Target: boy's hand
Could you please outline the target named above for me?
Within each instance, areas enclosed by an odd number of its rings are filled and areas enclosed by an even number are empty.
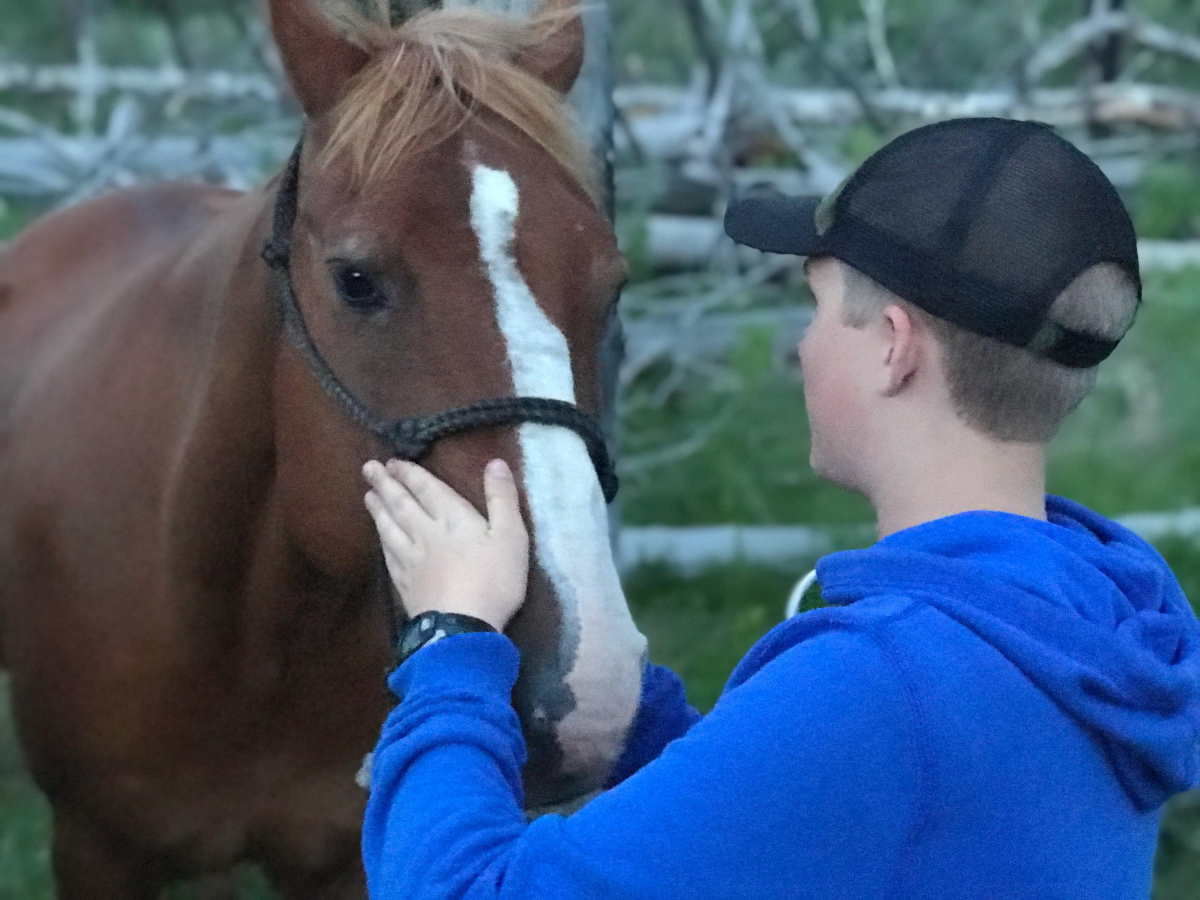
[[[465,499],[422,467],[393,459],[385,467],[375,460],[364,465],[363,474],[373,489],[364,498],[381,537],[387,566],[408,615],[414,617],[430,610],[478,617],[502,632],[525,599],[529,563],[529,538],[520,512],[517,488],[510,469],[503,460],[493,460],[484,471],[487,520]]]

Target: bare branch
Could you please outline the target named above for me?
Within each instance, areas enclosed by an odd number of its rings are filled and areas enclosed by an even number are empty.
[[[706,90],[711,95],[718,83],[723,66],[721,55],[713,39],[713,20],[702,0],[681,0],[682,5],[694,38],[699,55],[704,61],[707,74]]]
[[[791,20],[797,33],[817,62],[834,80],[852,93],[861,108],[862,116],[876,131],[883,131],[883,124],[871,106],[869,98],[859,80],[846,68],[833,60],[829,54],[823,41],[820,15],[815,0],[793,0],[793,4],[786,7],[792,11]]]
[[[957,117],[990,116],[1041,120],[1057,127],[1078,128],[1089,123],[1089,111],[1076,88],[1037,89],[1023,95],[1012,89],[959,93],[893,88],[868,93],[869,104],[881,119],[900,124],[934,122]],[[705,126],[703,111],[696,109],[687,90],[660,85],[627,85],[616,89],[616,103],[626,111],[630,126],[648,155],[668,158]],[[1098,85],[1094,91],[1095,117],[1102,122],[1137,124],[1166,129],[1200,128],[1200,93],[1154,84],[1120,82]],[[843,126],[863,120],[863,108],[853,91],[833,89],[795,89],[774,87],[771,94],[796,124]]]
[[[868,39],[872,57],[876,70],[885,86],[897,86],[899,82],[897,67],[889,46],[887,38],[886,8],[887,0],[860,0],[860,4],[867,22]]]
[[[270,77],[278,94],[282,96],[285,92],[286,78],[278,49],[268,28],[262,17],[253,14],[237,0],[222,0],[223,7],[255,58]]]
[[[165,24],[172,49],[177,65],[187,69],[194,68],[194,62],[184,32],[184,22],[175,4],[175,0],[152,0],[151,7],[157,11]]]
[[[26,91],[36,93],[68,92],[77,93],[89,90],[96,94],[117,93],[153,96],[181,92],[194,97],[209,100],[252,98],[274,103],[281,99],[278,88],[272,79],[259,74],[235,73],[218,71],[190,72],[173,66],[156,68],[49,65],[41,66],[19,63],[0,63],[0,91]]]
[[[1035,83],[1088,49],[1101,39],[1115,35],[1121,35],[1152,50],[1200,63],[1200,38],[1178,33],[1133,13],[1105,8],[1067,29],[1061,34],[1044,45],[1029,61],[1026,67],[1026,75],[1030,83]]]
[[[793,0],[797,24],[804,39],[809,42],[814,42],[822,39],[822,28],[820,14],[816,4],[816,0]]]

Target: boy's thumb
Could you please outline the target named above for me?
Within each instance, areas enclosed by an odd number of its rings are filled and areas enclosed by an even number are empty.
[[[521,516],[518,491],[513,473],[506,462],[501,459],[494,459],[485,468],[485,495],[489,525],[492,531],[511,529],[516,526],[523,527]]]

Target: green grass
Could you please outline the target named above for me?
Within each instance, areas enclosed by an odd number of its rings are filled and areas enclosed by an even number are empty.
[[[800,383],[794,371],[777,371],[771,364],[772,336],[762,332],[746,332],[732,360],[740,385],[728,391],[683,389],[673,393],[660,405],[647,405],[623,417],[625,452],[631,457],[688,439],[700,423],[720,418],[724,423],[700,451],[678,462],[641,472],[623,473],[622,515],[627,524],[683,525],[722,522],[852,524],[870,521],[871,510],[866,502],[816,478],[808,467],[809,437]]]
[[[44,211],[44,206],[33,201],[21,200],[0,196],[0,244],[10,239]]]
[[[10,709],[7,676],[0,672],[0,898],[40,900],[53,897],[49,868],[49,850],[50,824],[48,807],[41,795],[24,775]]]
[[[800,566],[795,574],[749,566],[738,565],[715,568],[694,578],[681,578],[666,566],[646,566],[627,579],[626,589],[635,618],[650,642],[652,660],[673,668],[686,682],[690,701],[704,712],[713,707],[734,667],[758,639],[781,620],[785,598],[806,567]]]

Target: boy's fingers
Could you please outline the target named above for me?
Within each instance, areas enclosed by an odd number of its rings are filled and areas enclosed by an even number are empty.
[[[364,499],[365,504],[374,521],[382,542],[386,551],[390,547],[398,551],[410,547],[414,542],[410,536],[390,513],[384,502],[374,490],[367,493]]]
[[[428,518],[428,513],[414,497],[404,484],[394,479],[383,466],[376,462],[368,462],[364,468],[364,475],[391,516],[399,521]]]
[[[490,462],[485,469],[484,483],[489,526],[492,531],[509,532],[517,528],[523,529],[524,525],[521,515],[518,490],[511,470],[504,460],[497,459]]]
[[[399,555],[395,553],[385,545],[384,550],[385,563],[389,574],[398,590],[400,590],[401,584],[407,574],[408,569],[407,564],[403,561]]]
[[[399,460],[390,460],[386,470],[406,488],[430,517],[438,519],[439,513],[453,509],[463,510],[464,507],[473,511],[473,507],[455,491],[427,470],[416,464]]]

